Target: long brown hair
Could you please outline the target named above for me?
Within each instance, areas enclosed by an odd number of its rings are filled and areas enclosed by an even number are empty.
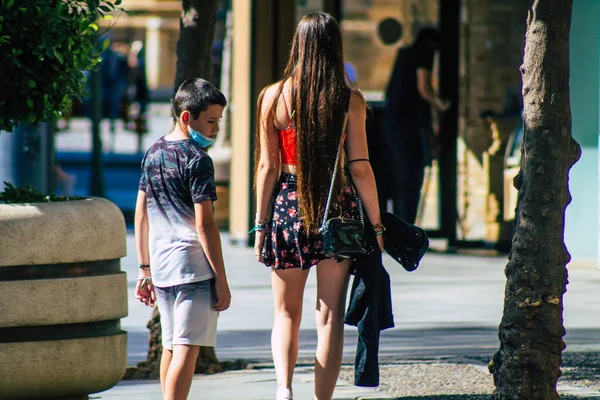
[[[266,116],[266,121],[262,121],[261,110],[265,89],[258,98],[257,119],[258,125],[255,152],[255,160],[257,164],[260,156],[260,129],[274,123],[278,102],[285,83],[289,78],[291,85],[290,109],[294,111],[291,122],[296,130],[296,142],[298,181],[297,189],[298,193],[299,210],[306,231],[310,232],[319,227],[324,211],[341,133],[344,117],[349,101],[350,90],[348,86],[353,87],[346,75],[343,56],[342,34],[339,26],[335,19],[326,13],[314,12],[303,17],[297,27],[294,37],[289,59],[275,96]],[[343,184],[342,174],[338,173],[333,199],[335,202]]]

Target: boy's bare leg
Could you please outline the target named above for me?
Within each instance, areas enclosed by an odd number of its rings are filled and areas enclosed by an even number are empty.
[[[315,362],[315,400],[331,400],[339,375],[343,352],[343,343],[344,329],[343,318],[345,310],[345,303],[349,277],[348,272],[350,265],[350,260],[337,263],[333,260],[323,260],[317,266],[317,295],[316,318],[318,341]]]
[[[196,360],[199,353],[199,346],[181,345],[173,345],[173,349],[171,361],[165,379],[164,400],[186,400],[190,389],[193,378]]]
[[[172,350],[169,350],[163,347],[163,349],[160,364],[160,380],[163,398],[167,397],[165,395],[166,380],[167,374],[172,358],[173,354]]]

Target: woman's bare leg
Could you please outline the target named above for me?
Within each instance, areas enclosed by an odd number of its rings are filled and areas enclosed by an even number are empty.
[[[345,304],[349,278],[348,272],[351,261],[346,261],[338,263],[332,260],[323,260],[317,266],[317,292],[316,321],[318,337],[318,342],[315,363],[315,400],[331,400],[339,374],[342,360],[344,331],[343,318],[345,311]]]
[[[298,352],[298,338],[302,312],[303,295],[306,281],[309,271],[296,268],[287,270],[274,270],[271,275],[272,279],[272,287],[274,302],[274,322],[271,339],[272,351],[278,385],[291,388],[293,374]]]

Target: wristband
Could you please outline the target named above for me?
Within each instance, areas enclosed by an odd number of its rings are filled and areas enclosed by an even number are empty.
[[[265,223],[259,223],[261,224],[257,224],[248,232],[251,233],[257,232],[259,231],[263,231],[267,229],[267,224]]]
[[[142,281],[140,288],[143,289],[145,289],[144,288],[148,282],[151,283],[152,283],[152,281],[151,277],[147,277],[145,278],[137,279]]]
[[[137,264],[138,268],[141,269],[150,269],[150,265],[148,264]]]

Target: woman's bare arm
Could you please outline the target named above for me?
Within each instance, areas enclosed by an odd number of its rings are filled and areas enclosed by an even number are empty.
[[[272,198],[279,172],[280,165],[279,150],[279,141],[275,125],[267,123],[267,113],[269,112],[276,93],[276,86],[274,85],[265,90],[260,112],[260,120],[258,125],[260,145],[261,152],[258,164],[256,181],[257,211],[256,216],[258,220],[265,221],[269,221],[269,215]],[[255,246],[255,252],[258,260],[259,259],[265,233],[263,230],[256,233]]]
[[[256,188],[257,196],[257,217],[263,220],[267,220],[270,205],[277,178],[279,173],[280,162],[279,153],[279,141],[276,129],[273,124],[267,125],[267,114],[270,110],[274,98],[276,86],[270,86],[266,91],[264,96],[260,113],[261,119],[258,125],[260,130],[259,135],[261,152],[258,164]]]
[[[359,94],[352,92],[350,103],[346,143],[345,147],[351,176],[355,186],[361,198],[366,214],[371,225],[375,225],[381,223],[381,219],[375,179],[370,162],[366,161],[361,161],[351,162],[354,160],[364,160],[369,158],[366,134],[366,106]],[[381,235],[377,237],[381,248],[383,248],[383,239]]]

